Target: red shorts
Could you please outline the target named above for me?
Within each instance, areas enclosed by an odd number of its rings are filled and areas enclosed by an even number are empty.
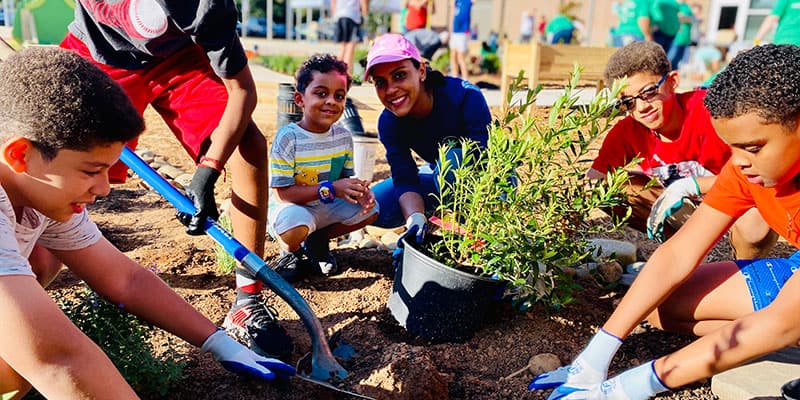
[[[226,105],[228,96],[226,88],[219,77],[215,74],[203,49],[196,45],[186,47],[163,61],[152,64],[143,69],[129,70],[114,67],[96,62],[85,44],[69,32],[59,46],[75,51],[82,56],[92,61],[122,86],[141,115],[149,104],[158,112],[187,152],[196,161],[206,151],[210,143],[208,139],[212,132],[218,125]],[[124,183],[127,176],[127,166],[120,161],[109,170],[109,182],[114,183]],[[139,140],[135,139],[126,144],[134,150]]]

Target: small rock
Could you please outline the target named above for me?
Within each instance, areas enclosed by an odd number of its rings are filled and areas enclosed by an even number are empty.
[[[230,217],[230,211],[232,203],[232,198],[228,198],[224,200],[223,201],[220,206],[220,214],[228,216],[229,219]]]
[[[179,168],[173,166],[168,164],[167,164],[158,169],[158,172],[163,176],[169,179],[174,179],[179,176],[185,174],[185,172]]]
[[[155,170],[157,170],[165,165],[167,165],[168,164],[162,161],[154,160],[149,163],[150,167],[154,169]]]
[[[358,247],[364,249],[377,248],[381,243],[377,240],[373,238],[367,237],[359,243]]]
[[[605,283],[610,283],[615,282],[619,280],[623,273],[622,266],[616,261],[611,261],[609,262],[600,263],[597,268],[600,275]]]
[[[391,244],[396,244],[400,236],[396,233],[392,231],[390,231],[380,236],[380,240],[383,244],[388,246],[391,242]]]
[[[597,262],[605,261],[609,259],[613,259],[617,261],[622,265],[627,265],[636,261],[637,247],[632,243],[624,241],[608,239],[589,239],[589,248],[594,248],[592,258]]]
[[[187,187],[190,183],[193,177],[193,175],[185,173],[181,175],[180,175],[175,178],[174,177],[174,182],[180,187],[178,188],[183,188]]]
[[[558,368],[562,366],[562,364],[558,356],[554,354],[550,353],[542,353],[532,357],[528,365],[528,370],[535,376]]]
[[[392,242],[390,243],[386,243],[384,244],[387,251],[393,251],[397,248],[397,244],[396,242]]]
[[[145,149],[138,149],[134,152],[146,163],[150,163],[154,160],[155,156],[155,153],[149,150]]]

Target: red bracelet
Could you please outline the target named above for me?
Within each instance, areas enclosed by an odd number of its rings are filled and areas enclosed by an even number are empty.
[[[224,168],[224,165],[219,160],[211,158],[206,156],[202,156],[199,161],[197,165],[199,166],[201,165],[212,168],[213,169],[219,172],[223,172]],[[204,164],[204,163],[208,162],[211,165]]]

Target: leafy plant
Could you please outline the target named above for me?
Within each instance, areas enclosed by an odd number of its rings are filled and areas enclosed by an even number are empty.
[[[572,292],[579,288],[564,269],[582,262],[591,255],[586,236],[619,229],[622,220],[612,220],[611,224],[587,224],[592,211],[623,205],[627,175],[622,168],[606,175],[605,180],[589,181],[585,176],[593,146],[609,128],[617,111],[611,104],[623,85],[617,82],[610,92],[602,91],[587,105],[578,105],[574,91],[582,69],[576,66],[570,81],[552,107],[546,119],[536,119],[527,113],[542,85],[529,92],[525,100],[510,109],[490,127],[487,149],[479,149],[475,142],[465,141],[440,147],[439,158],[442,167],[438,178],[441,189],[437,213],[445,225],[457,228],[441,230],[442,239],[433,250],[441,262],[460,268],[467,267],[508,282],[518,301],[542,301],[555,307],[572,302]],[[455,146],[460,146],[463,158],[457,168],[444,156]],[[449,184],[444,178],[451,173],[454,178]],[[513,86],[522,82],[519,76]]]
[[[0,400],[9,400],[13,398],[18,392],[19,391],[14,391],[12,392],[4,393],[0,395]]]
[[[138,320],[135,316],[124,311],[123,307],[118,307],[108,302],[87,287],[84,292],[74,299],[57,294],[55,299],[67,317],[104,351],[134,390],[141,395],[156,395],[163,396],[182,382],[185,362],[180,359],[171,342],[167,343],[166,350],[157,356],[150,342],[155,329]]]
[[[219,270],[223,273],[226,274],[233,272],[236,267],[236,259],[226,251],[223,246],[217,243],[215,246],[215,256]],[[220,217],[218,221],[221,227],[232,234],[233,230],[232,223],[227,214],[223,213]]]
[[[283,55],[267,55],[259,57],[260,62],[266,67],[272,70],[293,76],[297,69],[306,58],[306,57]]]

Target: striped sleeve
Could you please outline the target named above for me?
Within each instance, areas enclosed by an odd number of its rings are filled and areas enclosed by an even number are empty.
[[[282,128],[277,134],[273,142],[271,149],[269,163],[270,183],[270,187],[285,187],[295,185],[294,176],[296,139],[292,127],[297,125],[293,123]]]

